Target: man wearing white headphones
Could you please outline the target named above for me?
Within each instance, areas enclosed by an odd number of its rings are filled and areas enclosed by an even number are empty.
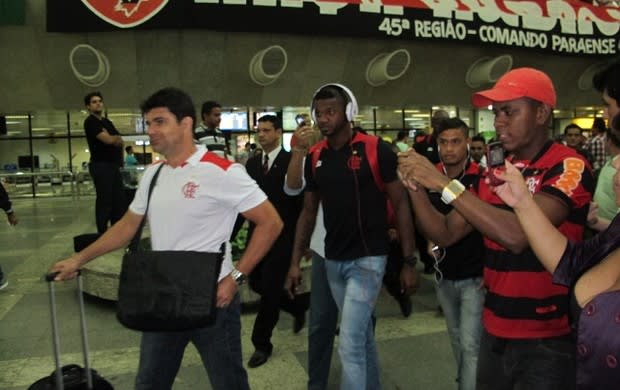
[[[341,390],[381,389],[380,374],[371,318],[382,283],[389,246],[387,231],[387,195],[395,210],[407,272],[403,273],[401,283],[403,290],[415,290],[417,283],[414,252],[413,225],[406,192],[397,175],[397,158],[389,145],[372,136],[352,131],[352,123],[358,109],[355,97],[345,86],[338,84],[326,84],[315,93],[312,104],[312,116],[325,139],[312,147],[305,163],[305,182],[304,207],[298,221],[291,267],[296,266],[308,246],[315,223],[318,204],[322,202],[326,232],[325,243],[325,266],[330,289],[341,314],[338,350],[342,365]]]

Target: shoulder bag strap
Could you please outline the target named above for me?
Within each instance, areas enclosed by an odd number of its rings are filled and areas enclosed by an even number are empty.
[[[163,167],[164,163],[161,163],[160,167],[157,170],[153,176],[149,185],[147,200],[147,204],[145,212],[139,227],[131,241],[127,249],[128,252],[134,252],[138,250],[138,245],[141,238],[142,231],[145,224],[147,218],[150,199],[153,190],[160,172]]]

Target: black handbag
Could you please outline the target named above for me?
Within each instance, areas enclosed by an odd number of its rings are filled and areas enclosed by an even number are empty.
[[[150,197],[161,168],[161,166],[152,178],[149,188],[145,215],[123,258],[119,283],[117,315],[119,322],[128,328],[141,331],[178,331],[194,329],[208,326],[215,321],[218,278],[224,255],[225,242],[221,247],[219,252],[175,251],[163,251],[141,250],[138,245],[148,211]]]

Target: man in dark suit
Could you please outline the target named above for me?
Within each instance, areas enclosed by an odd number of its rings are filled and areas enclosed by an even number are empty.
[[[267,361],[272,352],[273,346],[270,341],[273,330],[279,318],[280,308],[294,316],[294,333],[299,332],[304,324],[308,301],[305,297],[296,296],[292,300],[286,293],[284,286],[292,252],[297,219],[301,210],[302,200],[301,196],[289,196],[284,191],[285,176],[291,155],[281,147],[282,128],[281,121],[274,115],[265,115],[259,119],[256,134],[258,142],[263,150],[262,154],[252,157],[247,161],[246,168],[248,173],[265,193],[270,201],[275,207],[284,223],[284,228],[273,246],[250,276],[250,287],[262,296],[252,332],[252,341],[256,349],[248,363],[249,368],[258,367]],[[253,227],[251,223],[248,236],[251,238]]]

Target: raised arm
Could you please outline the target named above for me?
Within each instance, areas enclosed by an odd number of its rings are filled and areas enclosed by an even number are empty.
[[[424,188],[418,189],[413,189],[408,186],[408,191],[411,204],[415,217],[416,227],[419,229],[423,236],[432,241],[441,247],[449,247],[462,239],[474,229],[459,213],[454,210],[445,215],[439,212],[430,201],[427,192]]]
[[[315,134],[310,126],[299,126],[294,134],[296,141],[296,145],[292,149],[291,159],[288,166],[284,188],[284,192],[289,195],[298,195],[305,188],[304,171],[304,163],[311,141]]]
[[[470,193],[465,193],[452,203],[456,210],[479,231],[488,238],[498,243],[513,253],[521,253],[529,247],[528,237],[522,229],[522,225],[517,217],[513,212],[499,208],[482,201],[477,197]],[[543,210],[546,217],[554,225],[559,225],[566,220],[569,212],[568,207],[558,200],[549,196],[543,195],[535,195],[533,199],[539,207]]]
[[[417,186],[407,179],[411,173],[413,165],[411,164],[419,165],[419,169],[439,174],[435,167],[424,157],[412,150],[408,152],[399,154],[399,170],[408,191],[410,201],[415,217],[416,226],[425,237],[442,247],[448,247],[459,241],[472,231],[472,227],[461,215],[454,211],[444,215],[435,208],[430,201],[426,189],[421,186]]]
[[[505,203],[513,208],[532,249],[543,265],[549,272],[553,273],[566,247],[567,241],[566,237],[558,231],[536,200],[530,193],[520,172],[510,163],[506,161],[506,172],[498,176],[506,182],[495,189],[496,193]]]
[[[520,253],[529,247],[527,236],[521,227],[517,217],[513,212],[496,207],[479,199],[475,194],[465,191],[451,203],[457,212],[470,224],[488,238],[496,242],[513,253]],[[401,173],[405,180],[417,183],[421,186],[433,191],[441,193],[451,180],[439,172],[424,157],[409,151],[406,156],[401,157]],[[535,200],[550,220],[553,225],[560,225],[566,218],[569,211],[567,206],[557,199],[543,195],[536,195]],[[458,234],[462,239],[461,223],[453,220],[454,216],[450,214],[446,219],[447,230],[443,233],[450,234]],[[439,237],[428,237],[435,241]]]

